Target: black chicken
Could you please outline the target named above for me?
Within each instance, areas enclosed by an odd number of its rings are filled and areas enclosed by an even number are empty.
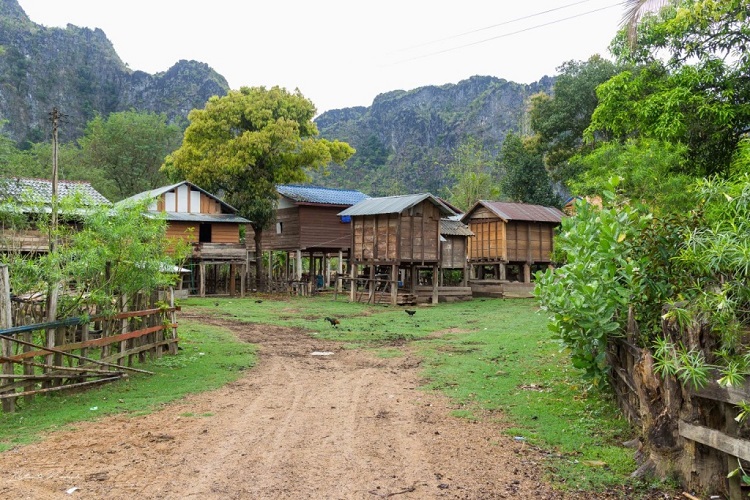
[[[329,322],[332,326],[332,327],[337,328],[340,323],[340,322],[337,318],[325,317],[324,319]]]
[[[409,316],[413,316],[416,312],[416,310],[411,310],[405,309],[405,311]]]

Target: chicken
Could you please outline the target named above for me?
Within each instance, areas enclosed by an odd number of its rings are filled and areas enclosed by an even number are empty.
[[[263,302],[263,301],[259,299],[260,300],[254,300],[256,301],[254,302],[259,304]]]
[[[340,321],[336,318],[328,317],[323,318],[330,323],[331,323],[332,327],[337,328],[340,323]]]
[[[416,312],[416,310],[411,310],[405,309],[405,311],[409,316],[413,316]]]

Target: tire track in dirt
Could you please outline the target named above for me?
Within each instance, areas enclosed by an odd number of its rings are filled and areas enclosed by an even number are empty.
[[[212,319],[204,321],[230,328],[241,338],[259,345],[259,363],[239,380],[216,391],[190,396],[151,414],[132,418],[121,415],[79,425],[77,430],[53,433],[44,441],[0,454],[0,496],[19,498],[71,498],[64,490],[79,487],[72,497],[119,499],[148,498],[181,499],[301,499],[453,498],[470,499],[519,498],[562,498],[540,481],[539,452],[522,446],[501,433],[501,427],[487,418],[475,423],[450,417],[451,404],[439,395],[418,390],[418,362],[408,354],[402,358],[381,359],[368,352],[349,350],[290,329]],[[311,356],[312,351],[332,351],[329,357]]]

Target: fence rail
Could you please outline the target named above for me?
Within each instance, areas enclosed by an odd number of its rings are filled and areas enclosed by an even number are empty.
[[[126,377],[129,372],[152,373],[132,365],[167,354],[177,354],[178,345],[176,312],[180,309],[174,306],[173,291],[170,290],[170,306],[157,308],[148,305],[154,303],[153,297],[137,297],[135,301],[139,309],[110,315],[78,316],[59,320],[11,326],[12,318],[26,320],[43,318],[40,310],[28,315],[28,307],[19,300],[11,302],[8,289],[0,302],[0,328],[0,399],[3,411],[15,411],[16,401],[22,397],[27,401],[39,394],[97,385]]]

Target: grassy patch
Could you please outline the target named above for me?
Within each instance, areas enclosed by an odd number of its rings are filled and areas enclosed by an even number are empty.
[[[30,405],[18,400],[18,412],[9,414],[0,413],[0,451],[36,440],[45,432],[69,427],[71,423],[100,418],[104,415],[125,413],[134,416],[146,414],[158,408],[163,404],[189,394],[217,388],[239,377],[242,371],[253,366],[255,362],[255,350],[253,346],[236,340],[232,334],[223,329],[201,325],[181,318],[179,330],[181,351],[178,356],[167,356],[137,366],[156,374],[132,374],[126,379],[83,392],[37,396]]]

